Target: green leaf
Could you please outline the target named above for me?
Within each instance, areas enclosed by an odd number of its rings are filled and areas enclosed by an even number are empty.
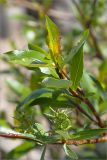
[[[77,160],[78,158],[76,154],[68,145],[64,144],[63,147],[65,152],[67,156],[74,160]]]
[[[36,147],[34,146],[36,146],[34,142],[33,143],[31,142],[25,141],[25,142],[18,146],[12,150],[6,155],[7,159],[15,159],[19,158],[27,153],[29,153],[27,152],[34,148]]]
[[[26,96],[31,92],[30,88],[29,88],[21,83],[15,80],[11,80],[13,79],[9,80],[10,79],[7,80],[6,81],[6,82],[12,90],[16,92],[16,94],[24,96]]]
[[[70,69],[70,75],[72,82],[72,89],[76,89],[79,83],[83,73],[83,46],[88,36],[89,31],[87,29],[83,34],[81,40],[77,45],[77,46],[73,48],[70,52],[67,57],[66,62],[69,63]]]
[[[40,160],[46,160],[44,159],[46,151],[46,146],[44,146],[42,154]]]
[[[92,76],[90,76],[95,83],[99,93],[101,97],[104,101],[107,101],[107,94],[104,90],[102,86],[98,80],[96,78],[91,75]]]
[[[44,54],[45,55],[47,56],[45,57],[49,57],[49,53],[48,53],[44,50],[38,46],[33,44],[28,44],[28,48],[31,50],[33,50]]]
[[[94,84],[94,83],[89,75],[89,73],[85,71],[84,70],[82,78],[80,83],[82,88],[89,93],[93,93],[96,94],[97,90]]]
[[[39,89],[33,92],[28,96],[20,103],[19,104],[17,107],[19,108],[20,107],[24,105],[28,105],[29,103],[30,102],[34,100],[35,99],[36,99],[42,95],[47,93],[51,93],[53,91],[51,89],[41,88],[43,89]]]
[[[31,50],[20,50],[22,51],[18,50],[13,50],[15,51],[10,51],[3,54],[6,55],[9,60],[11,61],[16,60],[20,60],[24,58],[28,58],[29,60],[29,58],[34,59],[32,58],[36,59],[43,60],[43,59],[45,56],[45,55],[37,51]]]
[[[33,129],[35,132],[36,134],[36,132],[40,135],[44,135],[46,133],[42,125],[38,123],[35,123],[33,127]]]
[[[49,77],[48,77],[46,78],[42,81],[42,83],[43,85],[50,88],[58,88],[56,89],[61,88],[69,88],[71,84],[72,83],[68,80],[61,79],[57,79]]]
[[[72,102],[73,101],[65,100],[56,100],[51,98],[45,97],[40,97],[42,98],[38,98],[33,101],[32,101],[30,105],[32,106],[37,105],[41,105],[39,106],[44,107],[40,109],[44,109],[48,106],[50,106],[56,108],[61,108],[59,107],[64,108],[74,108],[74,106]]]
[[[46,66],[44,67],[50,66],[52,67],[51,61],[44,59],[46,58],[44,54],[37,51],[31,50],[26,50],[18,51],[20,50],[16,50],[8,52],[7,52],[2,55],[6,58],[8,58],[6,59],[12,63],[19,64],[29,67],[42,67]]]
[[[75,54],[70,63],[70,75],[72,82],[72,89],[76,89],[77,88],[82,77],[83,71],[83,44],[81,47],[76,54]]]
[[[84,139],[88,139],[92,138],[96,136],[98,136],[105,132],[107,132],[107,128],[102,128],[98,129],[90,129],[89,131],[89,129],[82,131],[76,133],[71,135],[70,137],[73,139],[80,140]]]
[[[40,67],[41,72],[47,74],[47,75],[51,75],[56,78],[59,78],[58,74],[56,72],[55,68],[45,67]]]
[[[57,58],[59,55],[61,51],[60,50],[60,34],[58,29],[55,23],[47,16],[46,17],[46,26],[48,33],[49,48],[50,49],[52,53],[54,58]]]
[[[107,86],[107,60],[104,60],[101,64],[99,68],[99,80],[102,85],[106,88]]]
[[[54,131],[59,134],[61,137],[62,138],[65,140],[71,139],[70,138],[70,137],[67,131],[59,130]]]

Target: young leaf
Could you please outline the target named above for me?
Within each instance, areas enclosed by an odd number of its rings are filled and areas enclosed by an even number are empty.
[[[78,158],[76,154],[70,147],[65,144],[63,146],[65,152],[67,156],[71,158],[73,160],[77,160]]]
[[[47,67],[40,67],[41,72],[47,74],[47,75],[51,75],[56,78],[59,78],[58,74],[56,72],[55,68]]]
[[[28,48],[31,50],[37,51],[44,54],[45,55],[49,57],[49,54],[44,50],[38,46],[33,44],[28,44]]]
[[[46,147],[45,145],[40,159],[41,160],[46,160],[44,159],[46,151]]]
[[[51,66],[52,68],[52,63],[51,61],[46,59],[45,54],[44,54],[41,52],[36,51],[32,50],[26,50],[18,51],[20,50],[15,50],[13,51],[7,52],[3,54],[3,57],[8,58],[6,59],[12,63],[19,64],[20,64],[24,66],[31,67],[42,67],[46,66],[44,67]]]
[[[60,34],[58,29],[56,25],[50,18],[46,16],[46,26],[48,33],[49,48],[51,51],[53,55],[53,57],[57,58],[59,55],[61,51],[60,50]]]
[[[68,80],[61,79],[57,79],[49,77],[46,78],[42,81],[43,85],[47,86],[45,87],[54,88],[58,88],[56,89],[61,88],[69,88],[71,84],[72,83]]]
[[[54,131],[59,134],[61,137],[62,138],[65,140],[70,139],[70,137],[68,131],[58,130]]]
[[[42,108],[40,109],[45,109],[45,105],[46,107],[49,106],[56,108],[61,108],[59,107],[66,108],[74,108],[73,102],[69,100],[56,100],[52,98],[48,97],[50,98],[46,97],[40,97],[42,98],[38,98],[31,102],[30,105],[32,106],[36,105],[40,105]]]
[[[89,139],[102,134],[102,133],[107,132],[107,128],[102,128],[98,129],[92,129],[88,130],[90,129],[82,131],[81,131],[71,135],[70,137],[73,139],[79,140],[84,139]]]
[[[81,40],[78,44],[77,46],[72,49],[67,57],[66,62],[67,60],[67,64],[68,62],[70,66],[70,76],[73,84],[72,85],[72,89],[76,89],[79,83],[83,73],[83,46],[88,36],[89,31],[87,29],[83,34]]]
[[[96,85],[96,86],[101,97],[104,101],[107,101],[107,94],[104,90],[102,86],[98,80],[94,77],[92,75],[90,76]]]
[[[38,123],[35,123],[33,127],[33,129],[35,132],[36,134],[36,132],[40,135],[45,135],[45,131],[42,125]]]
[[[10,60],[8,61],[20,60],[24,58],[29,58],[27,59],[31,58],[32,60],[32,58],[36,59],[43,60],[43,58],[46,56],[44,54],[37,51],[31,50],[21,50],[23,51],[17,50],[13,50],[15,51],[11,51],[4,53],[4,57],[5,56]]]
[[[86,91],[88,92],[86,93],[92,93],[96,94],[97,90],[94,84],[94,83],[89,75],[89,73],[85,71],[84,70],[81,81],[80,83],[82,88]]]
[[[82,79],[83,69],[83,44],[81,47],[76,54],[75,54],[70,63],[70,75],[72,82],[72,89],[76,89],[78,87],[81,77]]]
[[[42,95],[47,93],[51,93],[53,91],[51,89],[41,88],[43,89],[39,89],[33,92],[28,96],[20,103],[19,102],[18,108],[24,105],[29,104],[29,102],[34,101],[32,100],[36,99]]]

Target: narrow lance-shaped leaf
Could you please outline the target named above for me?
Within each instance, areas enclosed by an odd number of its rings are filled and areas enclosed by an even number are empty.
[[[96,78],[91,75],[90,76],[91,78],[94,82],[95,83],[99,93],[101,97],[104,101],[107,101],[107,94],[100,83]]]
[[[34,50],[44,54],[45,55],[49,57],[49,54],[44,50],[38,46],[30,43],[29,42],[28,47],[30,50]]]
[[[65,152],[67,156],[71,158],[73,160],[77,160],[78,158],[76,154],[70,147],[65,144],[64,145],[63,147]]]
[[[26,58],[33,59],[31,58],[42,60],[44,60],[42,59],[46,56],[42,54],[44,53],[37,52],[39,51],[29,50],[15,50],[13,51],[12,51],[4,53],[4,57],[5,55],[7,57],[9,61],[17,60],[21,60],[22,58]]]
[[[56,89],[61,88],[69,88],[71,84],[72,83],[68,80],[61,79],[57,79],[49,77],[45,78],[42,82],[42,84],[49,88],[58,88]]]
[[[83,46],[88,36],[89,31],[87,29],[83,34],[81,39],[79,43],[72,49],[71,50],[68,55],[65,61],[67,62],[65,63],[69,63],[70,67],[70,75],[72,82],[72,89],[76,89],[79,83],[83,73]]]
[[[83,69],[83,44],[81,47],[76,54],[75,54],[70,63],[70,75],[72,82],[72,89],[76,89],[78,87],[81,77],[82,79]]]
[[[71,135],[70,137],[73,139],[77,140],[88,139],[92,138],[96,136],[98,136],[105,132],[107,132],[107,128],[102,128],[98,129],[93,129],[81,131]]]
[[[35,98],[36,99],[42,95],[44,94],[51,93],[52,93],[52,90],[51,89],[41,88],[43,89],[39,89],[33,92],[29,95],[20,103],[19,102],[18,108],[24,105],[28,105],[30,103],[28,102],[32,102]]]
[[[48,33],[48,39],[49,43],[48,46],[49,44],[49,49],[50,49],[54,58],[57,58],[59,56],[60,52],[60,33],[56,25],[50,18],[46,16],[46,26]]]
[[[89,75],[89,73],[84,70],[83,73],[82,78],[80,83],[82,88],[88,93],[91,93],[96,94],[97,90],[94,84],[94,83]],[[85,95],[86,97],[86,94]]]
[[[19,64],[24,65],[22,66],[33,67],[44,67],[51,66],[51,67],[53,66],[51,61],[46,59],[45,53],[44,55],[42,52],[33,50],[26,50],[18,51],[20,50],[15,50],[13,51],[7,52],[3,54],[3,58],[4,57],[9,61],[12,63]]]
[[[40,160],[45,160],[45,157],[44,159],[46,151],[46,146],[44,146],[42,154]]]

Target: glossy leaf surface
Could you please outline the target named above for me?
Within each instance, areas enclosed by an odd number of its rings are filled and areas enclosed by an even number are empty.
[[[55,56],[55,58],[59,56],[60,52],[60,35],[59,30],[56,25],[50,18],[46,16],[46,26],[48,33],[49,48],[52,52],[53,56]]]

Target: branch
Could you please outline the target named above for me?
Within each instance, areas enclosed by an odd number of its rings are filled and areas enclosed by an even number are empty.
[[[79,98],[82,102],[86,104],[92,112],[96,118],[98,122],[97,125],[98,123],[99,127],[103,128],[105,126],[101,119],[99,115],[96,111],[94,107],[90,101],[88,99],[81,96],[75,91],[74,91],[70,89],[69,90],[72,94],[73,96]],[[95,120],[94,121],[95,123]]]
[[[66,143],[68,145],[80,145],[89,144],[93,144],[103,142],[107,142],[107,136],[102,136],[104,137],[101,137],[93,139],[79,140],[70,140],[64,141],[60,141],[57,143],[54,144],[65,144]]]
[[[92,112],[96,118],[96,120],[99,122],[97,122],[88,114],[81,108],[81,106],[76,104],[78,110],[88,117],[89,119],[98,124],[98,126],[102,128],[105,127],[105,126],[101,119],[99,115],[96,111],[93,105],[92,104],[87,98],[83,97],[85,95],[83,91],[79,86],[77,89],[77,91],[81,92],[80,93],[79,95],[76,91],[73,91],[70,87],[69,89],[70,93],[75,97],[76,97],[81,100],[81,101],[87,105]],[[61,71],[60,75],[61,73],[63,78],[64,77],[68,79],[69,81],[69,78],[67,74],[62,70],[61,69],[58,65],[57,67],[59,67],[57,69],[61,70]]]
[[[8,138],[17,139],[22,139],[27,140],[34,141],[38,143],[42,143],[41,144],[43,143],[37,139],[33,138],[34,137],[29,137],[22,135],[15,133],[17,134],[11,133],[7,133],[9,134],[4,133],[0,133],[0,137]]]
[[[10,133],[8,134],[0,133],[0,137],[10,138],[14,138],[17,139],[15,138],[20,139],[33,140],[35,139],[28,137],[17,134]]]
[[[74,104],[80,112],[90,119],[92,121],[96,123],[96,124],[100,124],[98,123],[97,122],[97,121],[90,116],[86,111],[82,109],[82,107],[78,104],[74,102]],[[60,78],[61,79],[67,78],[69,81],[70,79],[66,73],[62,70],[58,64],[56,66],[56,71]],[[69,92],[75,97],[76,97],[80,99],[84,102],[86,102],[82,100],[84,99],[75,91],[74,91],[70,88],[69,87]],[[82,91],[82,95],[83,94],[82,90],[80,90],[79,86],[78,88],[80,91],[81,93]],[[94,110],[94,112],[95,112],[95,111]]]
[[[60,144],[61,145],[66,143],[68,145],[80,145],[89,144],[93,144],[103,142],[107,142],[107,136],[102,136],[104,137],[101,137],[93,139],[88,139],[84,140],[86,139],[82,140],[71,140],[73,139],[64,141],[59,141],[55,143],[50,143],[52,144],[56,144],[56,145]],[[12,134],[0,134],[0,137],[11,138],[23,139],[35,141],[37,142],[38,141],[29,137],[22,136],[18,134],[14,134],[10,133]],[[39,140],[38,142],[40,143]]]
[[[75,91],[70,88],[69,87],[69,92],[75,97],[76,97],[81,100],[81,101],[87,105],[94,115],[96,117],[97,121],[91,117],[88,113],[83,110],[81,106],[75,103],[74,104],[80,112],[84,114],[86,116],[92,121],[96,123],[99,127],[103,128],[105,126],[102,121],[100,117],[99,116],[99,115],[96,111],[94,107],[88,99],[83,97],[85,95],[83,91],[79,86],[77,89],[80,93],[79,95],[79,93]],[[66,73],[62,70],[58,64],[57,63],[56,70],[61,80],[62,79],[67,78],[69,81],[70,79]]]

